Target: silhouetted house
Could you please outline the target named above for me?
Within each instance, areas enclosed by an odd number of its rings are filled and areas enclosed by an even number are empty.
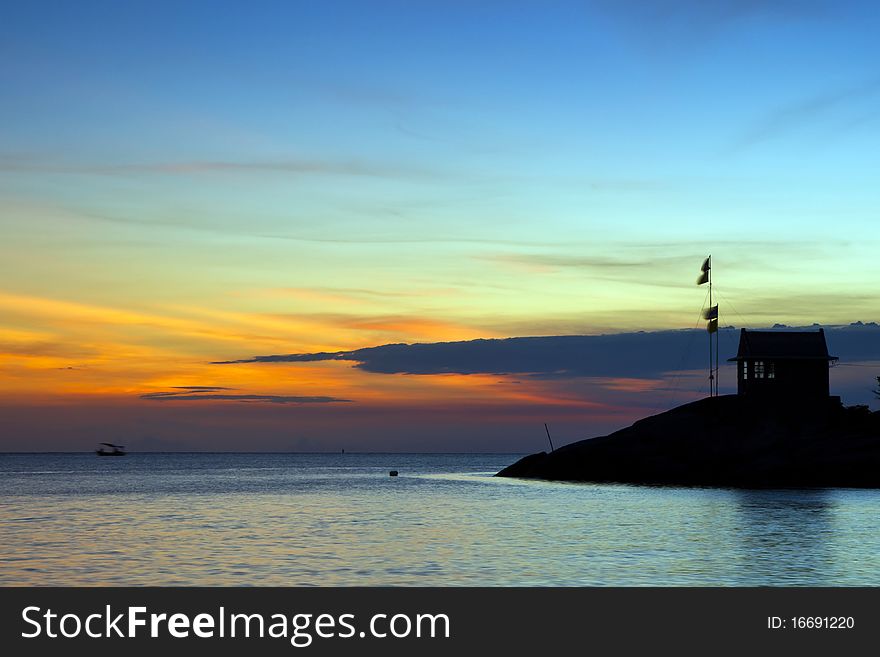
[[[737,362],[738,394],[755,397],[808,399],[829,397],[829,365],[838,358],[829,355],[824,332],[821,327],[818,331],[749,331],[742,328],[737,356],[728,360]]]

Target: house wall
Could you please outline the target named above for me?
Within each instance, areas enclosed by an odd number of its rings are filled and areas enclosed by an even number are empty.
[[[759,361],[750,360],[738,362],[738,395],[810,398],[819,397],[826,397],[830,394],[828,364],[825,360],[789,360],[763,361],[764,377],[756,378],[756,366]],[[746,379],[744,375],[745,366],[748,370]],[[773,376],[769,376],[772,370]]]

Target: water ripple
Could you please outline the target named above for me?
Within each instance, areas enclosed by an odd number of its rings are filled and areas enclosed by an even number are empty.
[[[551,483],[498,479],[489,475],[517,458],[513,455],[133,455],[109,464],[88,455],[1,455],[0,463],[0,585],[514,585],[537,586],[560,585],[880,585],[880,492],[857,490],[785,491],[745,491]],[[399,469],[400,478],[388,478],[389,469]]]

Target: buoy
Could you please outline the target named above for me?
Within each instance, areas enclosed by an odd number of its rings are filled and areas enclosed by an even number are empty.
[[[394,477],[398,476],[398,471],[396,470],[392,470],[389,472],[389,476]]]

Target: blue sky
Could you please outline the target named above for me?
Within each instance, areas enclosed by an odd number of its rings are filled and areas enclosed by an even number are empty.
[[[191,222],[290,228],[290,197],[278,184],[289,168],[263,177],[233,170],[255,194],[140,173],[147,181],[118,180],[108,195],[92,169],[103,167],[156,167],[202,163],[293,168],[314,173],[306,193],[297,197],[297,225],[312,216],[334,233],[440,239],[451,223],[457,237],[493,237],[501,233],[525,240],[630,239],[636,230],[644,241],[709,237],[735,239],[745,231],[776,239],[822,240],[841,237],[828,220],[852,233],[865,231],[873,217],[880,95],[876,8],[869,3],[774,2],[656,2],[632,3],[409,3],[405,2],[155,3],[22,3],[5,9],[3,83],[8,92],[1,111],[5,167],[25,169],[15,182],[27,190],[71,206],[136,212],[117,197],[135,191],[149,196],[158,190],[177,206],[199,210]],[[47,189],[45,175],[28,180],[27,167],[65,169],[68,175]],[[300,234],[324,235],[317,227],[296,225]],[[216,205],[232,206],[227,216],[217,218]]]
[[[459,393],[516,405],[522,398],[474,381],[425,377],[415,392],[392,377],[382,384],[335,364],[290,367],[281,378],[258,365],[219,372],[208,363],[263,354],[354,350],[382,344],[693,328],[705,293],[692,284],[703,257],[712,252],[723,324],[754,327],[877,321],[877,209],[880,205],[880,8],[869,2],[654,1],[634,2],[4,2],[0,19],[0,339],[3,392],[52,405],[82,400],[117,407],[178,386],[209,386],[269,398],[400,399],[445,405]],[[532,397],[551,404],[552,391]]]

